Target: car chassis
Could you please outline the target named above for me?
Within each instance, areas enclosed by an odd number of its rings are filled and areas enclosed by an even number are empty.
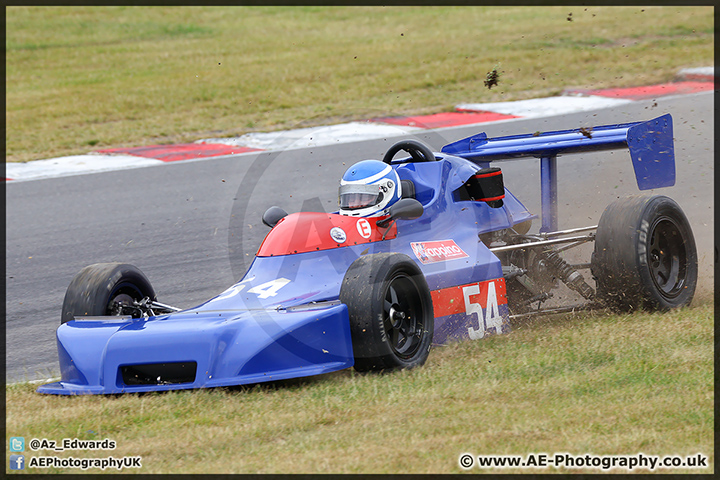
[[[38,387],[40,394],[108,394],[249,384],[321,374],[354,366],[359,372],[418,367],[426,361],[431,345],[509,332],[511,319],[591,308],[668,310],[690,304],[697,280],[697,255],[690,225],[677,203],[662,195],[628,197],[609,204],[597,225],[558,231],[557,176],[559,155],[628,148],[639,190],[671,186],[676,182],[671,115],[663,115],[650,121],[492,138],[482,133],[448,144],[437,154],[418,141],[405,140],[393,145],[382,160],[398,171],[406,195],[383,217],[367,219],[322,212],[300,212],[289,215],[277,206],[267,210],[262,221],[271,228],[244,277],[226,291],[196,307],[183,310],[158,302],[151,284],[138,268],[125,264],[97,264],[86,267],[73,279],[66,294],[57,339],[62,380]],[[529,157],[540,159],[541,221],[540,233],[528,234],[534,216],[504,187],[501,170],[489,164]],[[541,309],[560,281],[585,299],[583,303]],[[595,243],[590,263],[570,265],[560,253],[588,242]],[[578,270],[589,269],[597,287],[593,288]],[[393,160],[401,149],[411,153],[409,158]]]

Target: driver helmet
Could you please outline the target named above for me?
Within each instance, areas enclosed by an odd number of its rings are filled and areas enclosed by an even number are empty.
[[[364,160],[353,165],[343,175],[339,189],[339,214],[350,216],[369,217],[381,216],[389,214],[389,208],[401,198],[401,185],[399,176],[389,164],[376,160]]]

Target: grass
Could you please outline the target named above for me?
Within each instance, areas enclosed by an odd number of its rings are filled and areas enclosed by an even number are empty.
[[[6,162],[18,162],[82,153],[103,148],[176,142],[401,114],[424,114],[450,110],[458,103],[503,101],[554,95],[569,87],[621,87],[671,81],[679,69],[714,64],[713,7],[6,7]],[[714,472],[713,305],[707,298],[692,308],[665,314],[608,315],[600,312],[549,318],[516,325],[512,334],[435,349],[424,368],[385,375],[359,375],[350,370],[314,378],[248,388],[185,391],[160,394],[70,398],[38,395],[30,383],[6,387],[6,437],[112,439],[119,445],[112,451],[57,452],[57,457],[143,456],[142,473],[386,473],[459,472],[459,454],[593,453],[597,454],[708,455]],[[497,65],[498,85],[489,90],[482,83]],[[42,473],[72,472],[67,469],[50,469]]]
[[[12,7],[6,8],[6,162],[37,160],[113,147],[189,142],[197,139],[364,119],[375,116],[432,113],[451,110],[458,103],[507,101],[559,94],[566,87],[619,87],[671,81],[679,69],[714,64],[714,23],[712,7],[258,7]],[[487,74],[497,66],[500,73],[498,86],[488,90],[483,84]]]
[[[69,438],[116,440],[118,449],[108,452],[77,451],[53,454],[62,457],[142,456],[142,473],[460,473],[458,458],[462,452],[499,455],[568,452],[575,455],[590,453],[598,455],[707,455],[710,468],[702,470],[659,470],[663,473],[710,473],[714,472],[713,302],[704,301],[694,307],[665,314],[612,315],[602,312],[542,318],[515,324],[512,334],[433,349],[428,363],[423,368],[383,375],[359,375],[352,369],[324,376],[246,388],[185,391],[143,395],[66,397],[44,396],[34,393],[34,385],[22,384],[7,387],[7,436],[56,439]],[[599,473],[595,470],[517,469],[481,470],[474,472],[519,473],[568,472]]]

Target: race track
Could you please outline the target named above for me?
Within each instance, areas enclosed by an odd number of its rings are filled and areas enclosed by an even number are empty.
[[[409,136],[386,139],[166,164],[151,167],[7,184],[6,297],[7,382],[59,377],[55,337],[65,290],[75,274],[87,264],[116,261],[131,263],[142,269],[152,282],[161,302],[184,308],[191,307],[218,294],[240,278],[268,230],[260,221],[263,210],[275,204],[290,212],[305,210],[335,210],[339,177],[354,162],[368,158],[380,158],[393,143]],[[713,289],[714,144],[713,91],[632,103],[596,111],[421,132],[417,137],[438,152],[444,144],[485,130],[489,137],[648,120],[666,113],[673,114],[677,177],[676,186],[655,191],[676,199],[689,217],[698,245],[700,269],[699,296],[709,297]],[[560,229],[596,224],[605,206],[617,197],[638,193],[627,150],[559,158],[559,200]],[[532,211],[539,213],[539,168],[533,159],[502,164],[506,185]]]

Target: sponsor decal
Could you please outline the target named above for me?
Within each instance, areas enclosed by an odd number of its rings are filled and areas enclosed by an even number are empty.
[[[339,243],[343,243],[347,240],[347,236],[345,232],[342,228],[338,227],[335,227],[330,230],[330,235],[335,242]]]
[[[451,260],[468,257],[469,255],[465,252],[456,244],[454,240],[441,240],[443,241],[419,242],[412,242],[411,247],[415,255],[423,264],[427,264]]]
[[[372,232],[372,228],[369,221],[364,218],[358,220],[356,225],[358,233],[364,238],[366,239],[370,238]]]

